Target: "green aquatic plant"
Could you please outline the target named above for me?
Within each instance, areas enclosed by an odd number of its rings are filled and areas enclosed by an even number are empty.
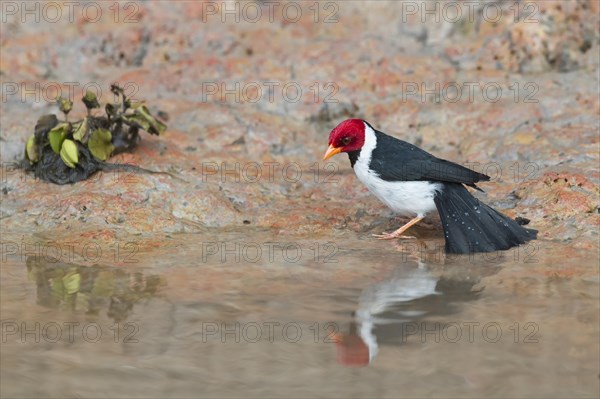
[[[116,103],[107,103],[104,108],[105,115],[95,116],[92,111],[101,107],[96,95],[88,90],[81,100],[87,109],[87,116],[78,121],[70,122],[67,117],[73,106],[73,101],[58,97],[57,104],[65,119],[60,121],[55,115],[44,115],[38,119],[33,134],[26,142],[25,150],[26,168],[33,171],[38,178],[58,184],[74,183],[85,179],[97,171],[119,168],[136,171],[157,173],[129,165],[107,164],[106,160],[119,153],[133,150],[140,141],[140,130],[156,135],[162,134],[167,128],[166,124],[154,117],[144,103],[133,103],[125,94],[123,89],[114,83],[110,89],[118,100]]]

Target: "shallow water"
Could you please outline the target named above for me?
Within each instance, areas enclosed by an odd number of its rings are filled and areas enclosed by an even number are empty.
[[[575,252],[566,244],[541,241],[506,253],[445,258],[441,249],[443,242],[427,232],[418,240],[383,242],[349,232],[328,240],[303,236],[282,238],[273,231],[248,229],[241,232],[211,232],[154,237],[155,249],[136,244],[142,237],[104,247],[74,245],[73,251],[51,247],[52,237],[4,237],[1,274],[2,337],[2,397],[234,397],[279,397],[283,391],[292,396],[371,397],[457,396],[466,397],[597,397],[599,392],[599,301],[598,252]]]

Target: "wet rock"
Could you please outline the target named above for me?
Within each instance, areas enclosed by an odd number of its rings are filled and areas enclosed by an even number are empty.
[[[323,23],[324,15],[316,22],[307,2],[302,18],[295,23],[278,14],[273,21],[222,23],[218,15],[207,23],[196,23],[212,16],[203,14],[203,6],[184,2],[165,8],[158,1],[141,4],[134,23],[109,18],[93,23],[80,16],[73,25],[64,19],[54,24],[23,24],[10,15],[3,42],[0,71],[16,85],[17,94],[7,92],[0,117],[3,229],[19,232],[42,231],[76,235],[82,227],[138,235],[203,231],[207,228],[237,229],[247,227],[274,229],[282,234],[330,237],[352,230],[362,235],[397,225],[390,212],[358,183],[345,156],[339,156],[326,163],[320,162],[331,127],[346,117],[363,117],[382,130],[444,157],[493,176],[481,200],[500,205],[510,216],[529,219],[542,238],[572,239],[577,245],[597,247],[596,238],[590,235],[598,226],[597,107],[598,3],[531,2],[538,23],[526,22],[527,12],[521,8],[518,21],[510,11],[494,24],[477,9],[475,21],[421,21],[422,16],[388,12],[391,3],[339,3],[339,22]],[[45,104],[53,101],[52,92],[40,89],[54,84],[68,94],[68,82],[75,82],[74,98],[81,98],[83,85],[92,82],[102,89],[118,81],[134,99],[144,99],[169,114],[169,129],[160,137],[145,137],[133,152],[116,155],[113,161],[171,173],[175,177],[122,171],[97,172],[90,180],[67,187],[54,187],[9,166],[22,157],[24,145],[38,117],[49,112]],[[452,83],[461,87],[461,95],[455,102],[443,88]],[[297,100],[282,90],[289,83],[303,91]],[[21,81],[28,90],[40,86],[39,96],[25,94]],[[101,103],[113,100],[107,90],[98,96]],[[490,83],[492,89],[487,97],[481,90]],[[180,14],[197,18],[181,22]],[[500,87],[501,98],[489,98]],[[108,2],[103,9],[104,15],[111,15]],[[76,108],[68,117],[81,118]],[[475,85],[472,98],[466,83]],[[509,4],[493,2],[505,10]],[[248,100],[259,93],[256,103]]]

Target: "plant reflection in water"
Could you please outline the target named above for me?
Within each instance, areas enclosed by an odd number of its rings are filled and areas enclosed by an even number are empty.
[[[35,281],[37,288],[37,304],[48,307],[69,309],[73,311],[83,311],[87,314],[96,315],[107,307],[107,316],[116,322],[125,320],[130,314],[137,302],[154,297],[165,284],[163,277],[156,275],[146,275],[142,272],[138,271],[133,272],[119,268],[95,265],[91,267],[62,262],[51,262],[40,257],[30,256],[26,262],[29,281]]]

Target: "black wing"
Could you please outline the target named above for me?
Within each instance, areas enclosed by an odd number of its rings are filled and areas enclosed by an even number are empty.
[[[479,189],[474,183],[491,180],[489,176],[474,171],[458,164],[438,158],[411,144],[387,135],[376,130],[377,145],[372,154],[370,168],[378,173],[380,178],[387,181],[431,181],[461,183]]]

